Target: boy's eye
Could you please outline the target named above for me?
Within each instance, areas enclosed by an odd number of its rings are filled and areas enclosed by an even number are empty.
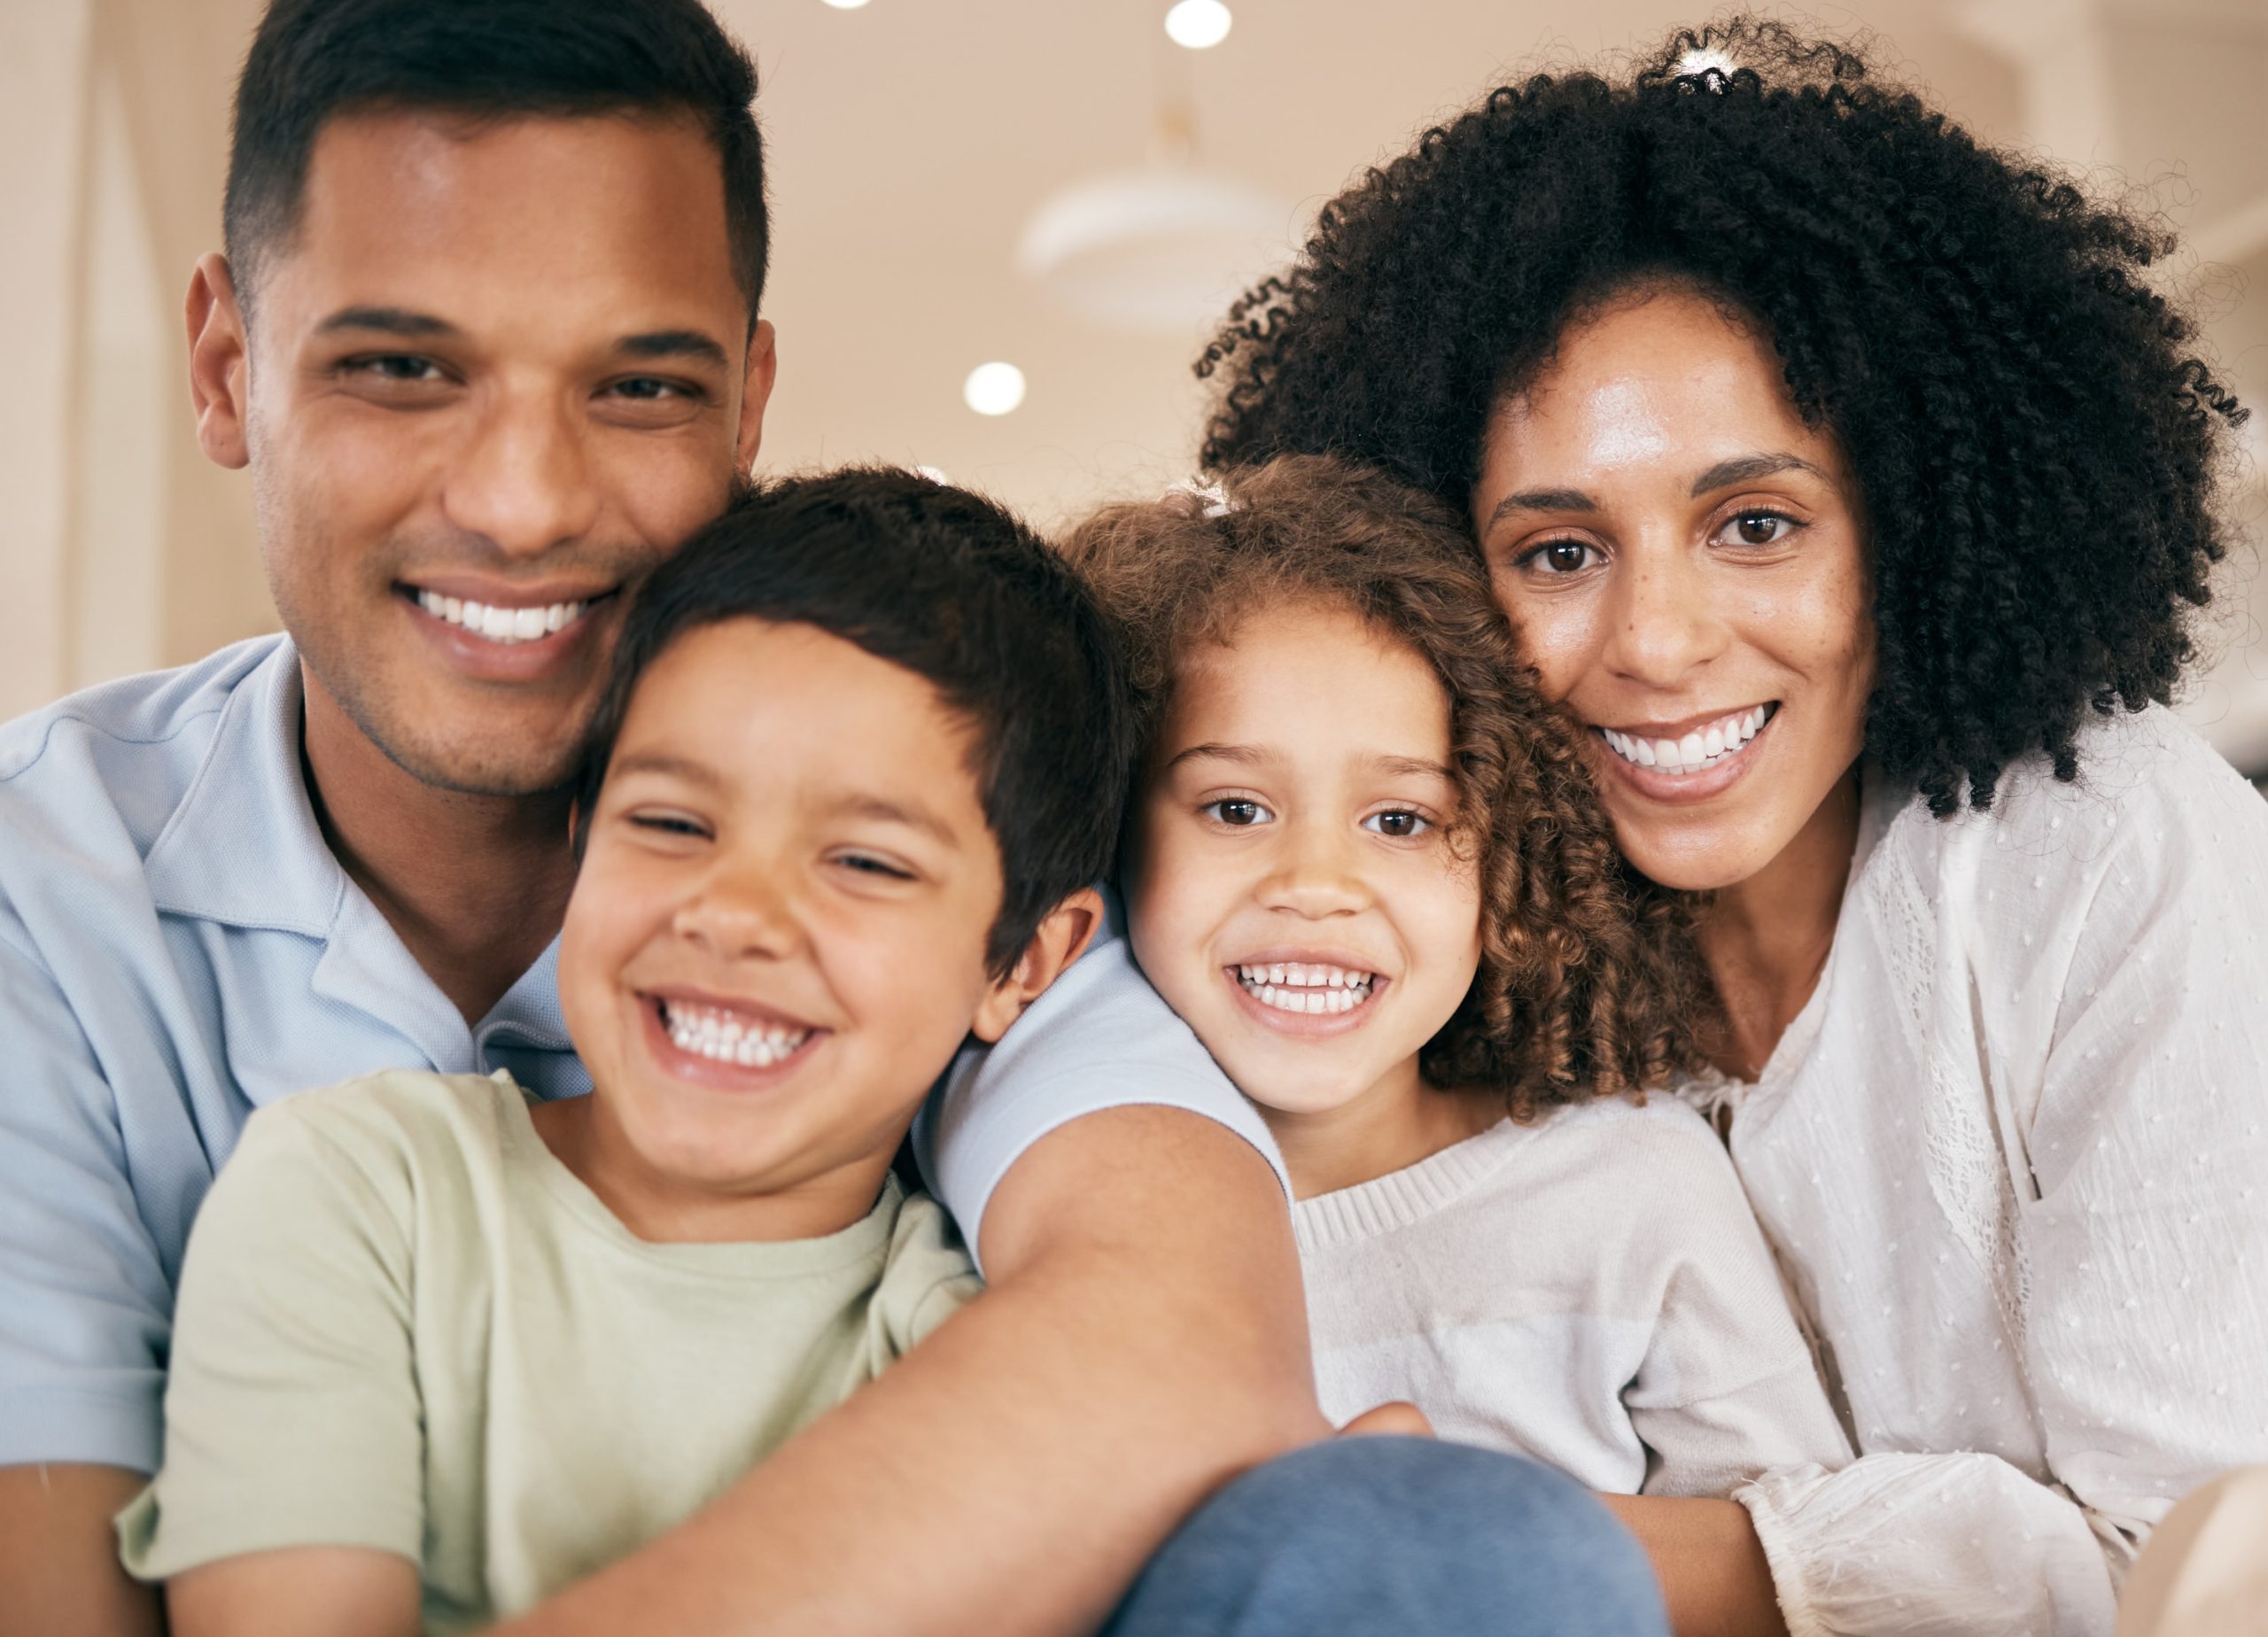
[[[1388,810],[1371,815],[1363,821],[1363,826],[1382,835],[1397,838],[1413,837],[1433,828],[1433,821],[1418,812],[1408,810]]]
[[[913,880],[913,873],[888,859],[863,852],[835,854],[833,862],[852,873],[893,880]]]
[[[635,828],[658,834],[699,838],[706,836],[706,829],[699,821],[685,814],[664,811],[649,811],[628,814],[628,822]]]
[[[1260,803],[1250,798],[1231,796],[1206,804],[1200,811],[1212,816],[1216,821],[1231,827],[1247,827],[1270,821],[1275,816]]]

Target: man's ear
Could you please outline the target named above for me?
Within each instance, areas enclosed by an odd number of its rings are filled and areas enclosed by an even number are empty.
[[[1084,952],[1104,919],[1104,906],[1099,893],[1091,888],[1080,889],[1061,901],[1044,919],[1009,974],[996,981],[984,996],[971,1025],[971,1032],[984,1043],[997,1042],[1018,1016]]]
[[[236,470],[248,465],[249,337],[228,261],[220,253],[206,253],[195,266],[185,306],[191,394],[198,441],[207,458],[222,467]]]
[[[757,320],[750,337],[736,445],[738,469],[744,475],[751,470],[760,446],[764,415],[777,376],[776,330],[769,320]]]

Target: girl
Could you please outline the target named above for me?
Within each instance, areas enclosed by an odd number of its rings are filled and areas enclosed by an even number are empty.
[[[1687,973],[1668,897],[1633,901],[1582,766],[1579,738],[1535,694],[1447,508],[1375,475],[1321,458],[1292,458],[1226,477],[1220,500],[1186,494],[1105,511],[1076,531],[1070,551],[1127,631],[1148,738],[1120,855],[1133,950],[1148,976],[1268,1120],[1293,1180],[1323,1408],[1339,1420],[1385,1400],[1412,1400],[1446,1437],[1531,1455],[1603,1491],[1719,1495],[1765,1467],[1842,1462],[1848,1452],[1723,1152],[1702,1119],[1675,1101],[1627,1098],[1686,1061]]]
[[[1622,853],[1654,882],[1711,895],[1695,931],[1719,1002],[1707,1089],[1748,1194],[1814,1326],[1860,1454],[1845,1470],[1770,1472],[1725,1506],[1666,1500],[1636,1517],[1684,1630],[2105,1634],[2135,1549],[2178,1499],[2225,1468],[2268,1460],[2268,1008],[2267,808],[2166,706],[2193,652],[2186,619],[2231,541],[2216,492],[2241,415],[2151,272],[2172,242],[2023,155],[2000,154],[1850,50],[1763,23],[1677,36],[1633,74],[1554,74],[1505,86],[1330,204],[1299,262],[1222,336],[1210,361],[1225,376],[1208,461],[1332,448],[1374,459],[1457,508],[1547,693],[1576,716]],[[1777,1582],[1738,1595],[1721,1566],[1751,1560],[1760,1539]]]

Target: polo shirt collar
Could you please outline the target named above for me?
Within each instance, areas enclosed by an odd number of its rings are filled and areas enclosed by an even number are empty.
[[[210,747],[186,795],[144,860],[145,880],[159,912],[243,927],[293,932],[318,939],[327,938],[352,883],[324,840],[306,787],[300,753],[303,686],[296,646],[287,638],[277,638],[272,651],[238,682],[221,710]]]

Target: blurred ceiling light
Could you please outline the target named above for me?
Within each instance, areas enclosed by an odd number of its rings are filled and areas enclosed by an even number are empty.
[[[1232,14],[1223,0],[1180,0],[1168,11],[1163,25],[1169,36],[1175,43],[1192,50],[1205,50],[1218,44],[1229,35],[1232,23]]]
[[[863,8],[869,0],[824,0],[825,4],[832,8],[846,10]]]
[[[1230,301],[1261,273],[1285,260],[1293,247],[1293,205],[1247,182],[1177,166],[1160,165],[1147,169],[1105,174],[1077,180],[1045,200],[1026,222],[1014,253],[1014,267],[1066,309],[1108,329],[1181,336],[1221,316]]]
[[[969,408],[986,416],[1004,415],[1015,410],[1023,401],[1026,392],[1025,376],[1016,366],[1001,361],[982,364],[970,372],[964,384],[964,400]]]

